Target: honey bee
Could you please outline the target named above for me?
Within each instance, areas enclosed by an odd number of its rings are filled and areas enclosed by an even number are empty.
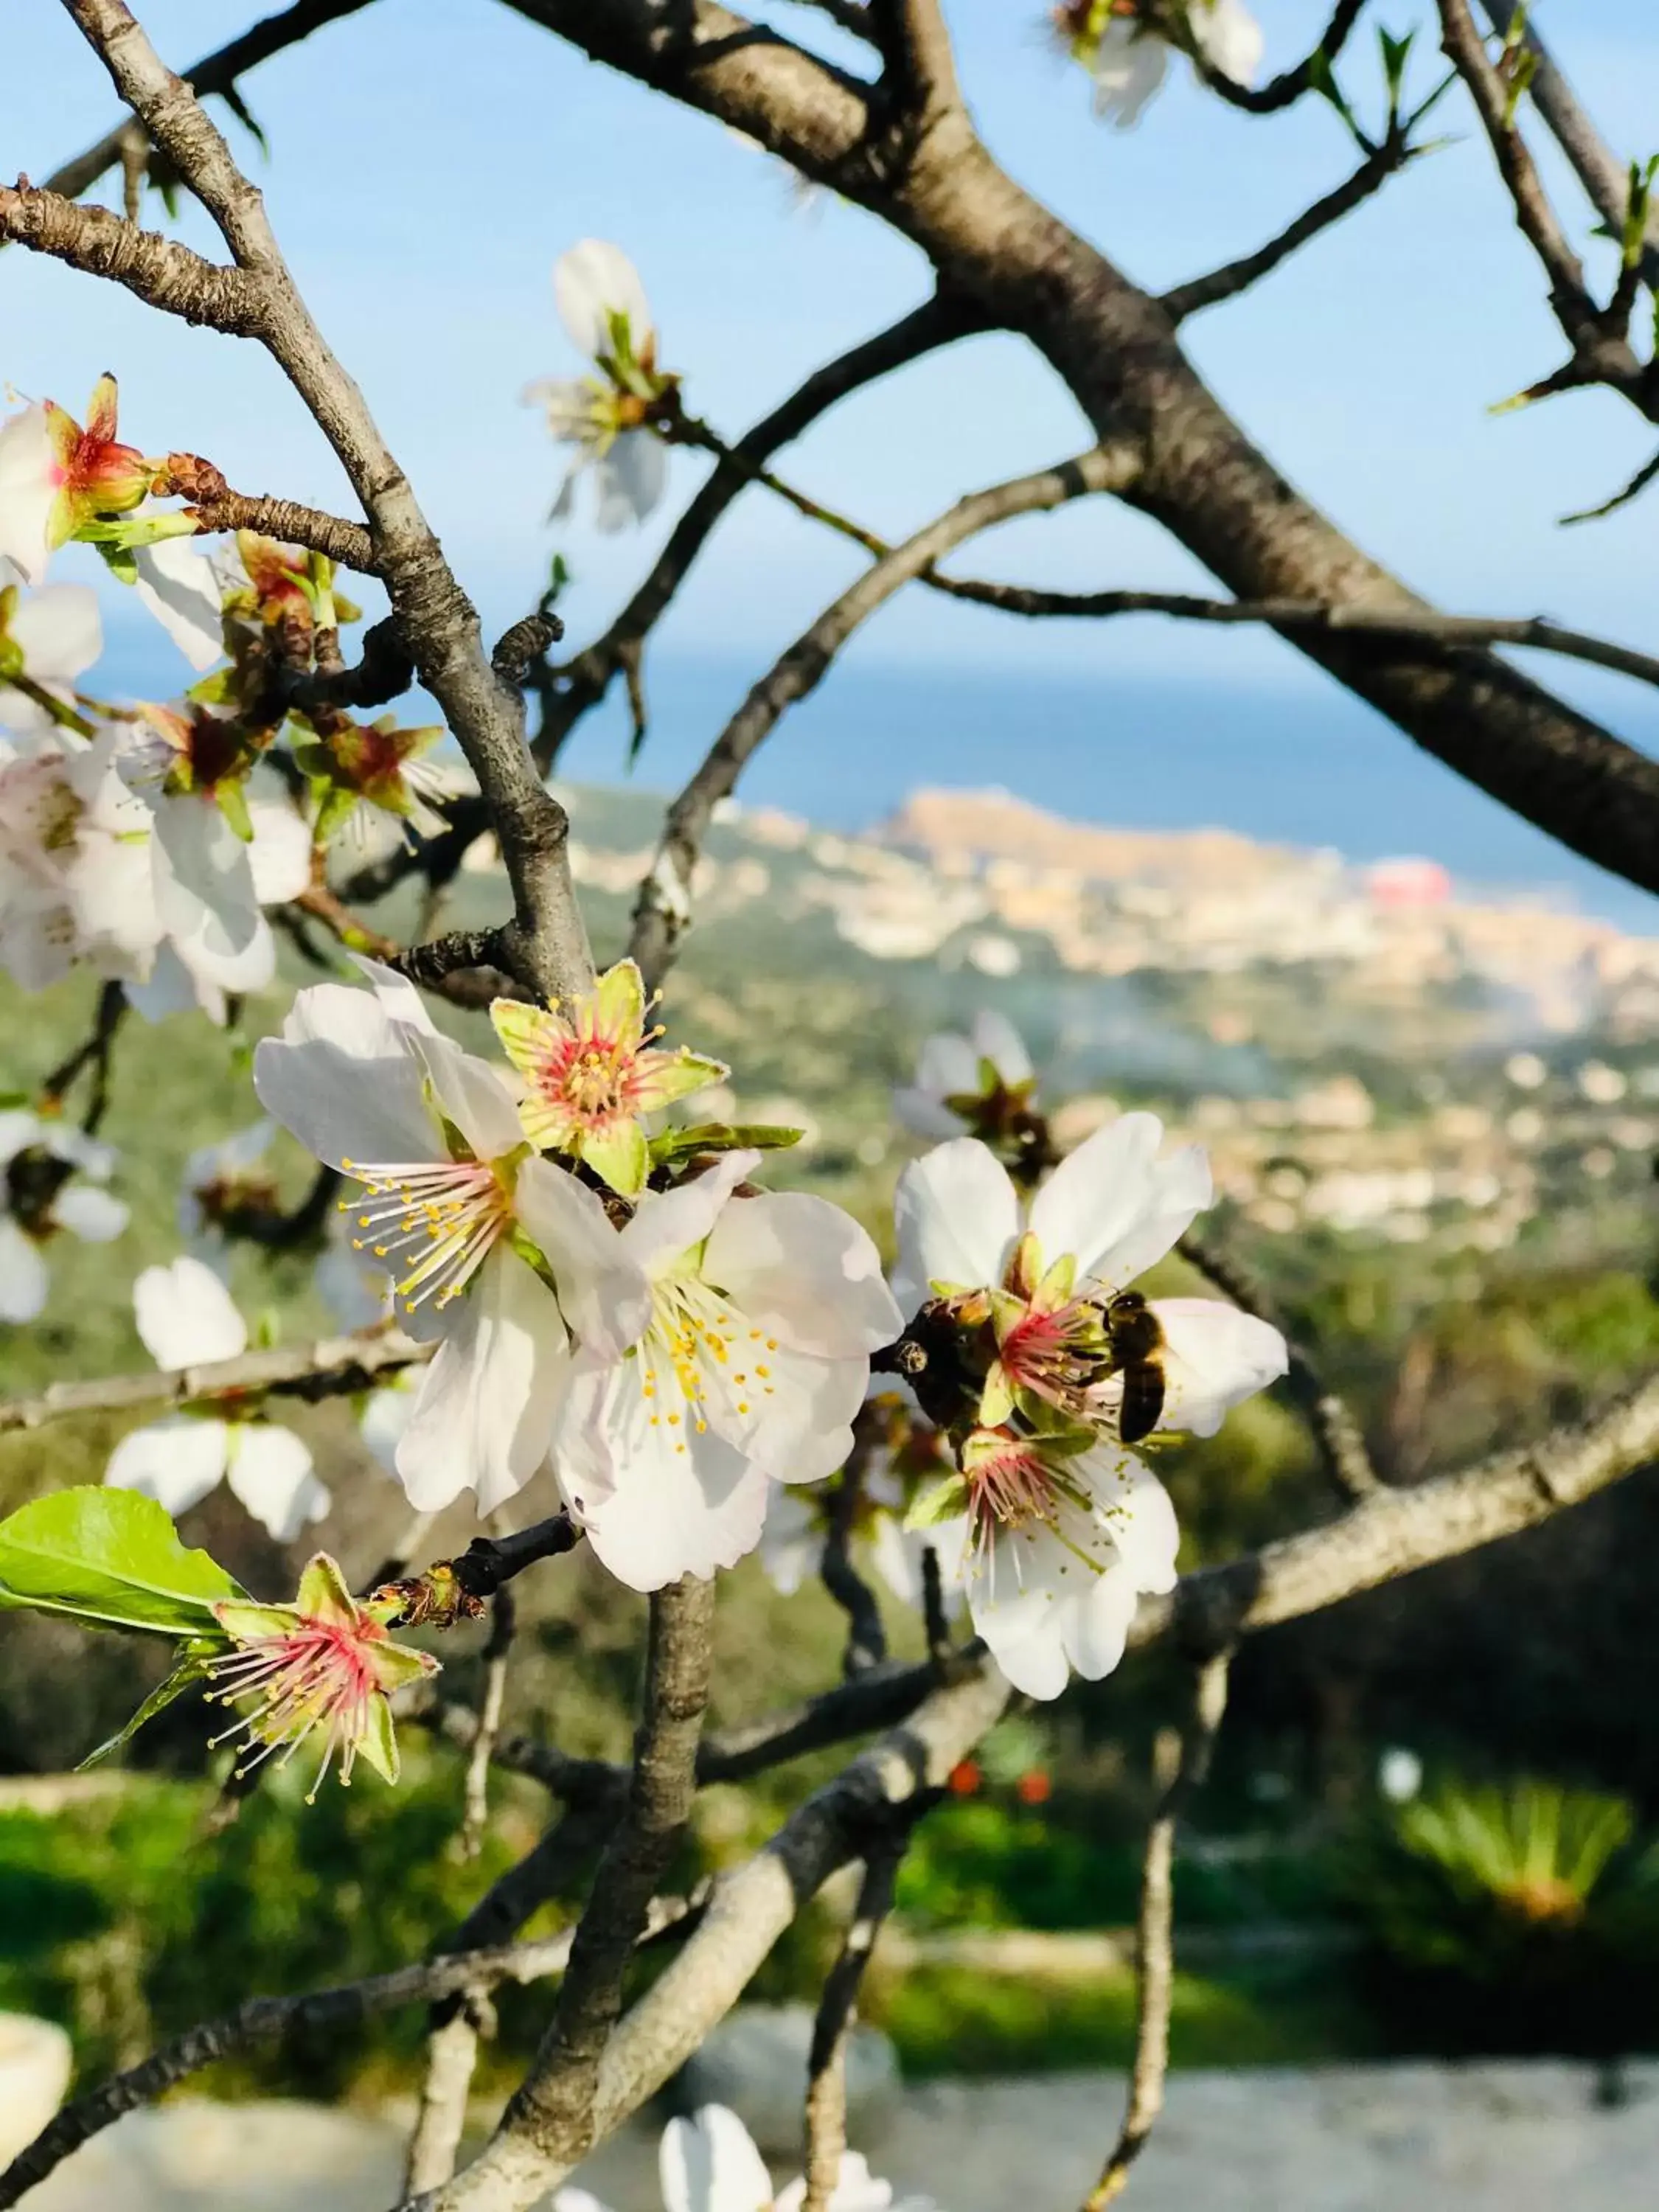
[[[1166,1378],[1163,1364],[1165,1340],[1161,1325],[1142,1295],[1131,1290],[1112,1298],[1105,1316],[1112,1370],[1121,1375],[1122,1393],[1119,1413],[1119,1437],[1123,1444],[1133,1444],[1146,1437],[1157,1425],[1165,1402]]]

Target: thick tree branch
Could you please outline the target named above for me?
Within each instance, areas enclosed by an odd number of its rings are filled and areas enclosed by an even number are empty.
[[[375,561],[422,681],[437,700],[490,805],[515,903],[508,935],[514,973],[544,996],[570,996],[592,977],[591,958],[568,866],[568,823],[562,809],[542,785],[524,738],[522,700],[493,672],[483,650],[477,620],[361,392],[330,349],[295,285],[256,191],[238,167],[223,137],[188,88],[163,65],[123,0],[63,0],[66,8],[108,69],[118,89],[215,220],[239,267],[256,282],[261,297],[256,332],[301,395],[339,458],[368,515]]]
[[[689,0],[666,12],[640,0],[510,0],[512,6],[597,58],[745,132],[915,240],[950,289],[974,301],[989,325],[1020,331],[1051,362],[1102,438],[1140,441],[1146,465],[1127,499],[1164,526],[1240,599],[1396,607],[1407,617],[1428,610],[1293,489],[1221,409],[1182,353],[1163,307],[1004,174],[959,115],[948,118],[897,174],[871,157],[869,91],[711,0]],[[1437,758],[1572,848],[1634,883],[1659,890],[1659,765],[1491,655],[1419,639],[1352,638],[1310,628],[1292,641]]]
[[[510,2183],[512,2177],[552,2163],[568,2171],[595,2140],[596,2100],[603,2057],[621,2010],[623,1979],[655,1890],[684,1831],[696,1790],[695,1765],[711,1668],[714,1593],[713,1583],[689,1577],[653,1595],[641,1718],[626,1812],[600,1863],[589,1901],[577,1931],[553,2021],[527,2075],[511,2100],[495,2135],[461,2185],[475,2191]]]
[[[434,1348],[392,1329],[374,1330],[249,1352],[233,1358],[182,1369],[56,1383],[36,1397],[0,1401],[0,1433],[37,1429],[58,1419],[90,1413],[121,1411],[154,1404],[178,1404],[243,1400],[264,1392],[314,1401],[370,1389],[378,1378],[428,1359]]]
[[[1074,460],[970,494],[870,568],[804,632],[756,685],[669,810],[652,871],[641,886],[629,946],[652,988],[659,985],[690,918],[691,875],[716,804],[733,789],[749,759],[786,711],[816,688],[854,631],[898,590],[971,535],[1019,514],[1049,509],[1079,495],[1122,489],[1133,481],[1137,463],[1132,448],[1092,448]]]
[[[370,532],[362,526],[279,497],[243,495],[232,489],[216,465],[191,453],[170,453],[155,489],[163,496],[178,495],[189,502],[186,511],[196,517],[204,532],[247,531],[318,551],[337,564],[366,574],[379,573]]]
[[[258,22],[228,44],[201,58],[184,71],[184,78],[199,97],[233,92],[240,76],[290,46],[302,42],[319,28],[363,9],[371,0],[296,0],[296,4]],[[46,180],[46,189],[72,198],[84,192],[108,170],[120,163],[134,126],[125,119],[86,152],[60,167]]]
[[[1173,1862],[1176,1821],[1205,1779],[1226,1705],[1229,1659],[1224,1653],[1202,1663],[1195,1672],[1191,1716],[1182,1736],[1176,1770],[1169,1779],[1147,1835],[1136,1929],[1137,2020],[1136,2041],[1124,2119],[1116,2142],[1081,2212],[1103,2212],[1127,2188],[1131,2166],[1141,2151],[1162,2110],[1169,2057],[1169,2037],[1174,1990]]]

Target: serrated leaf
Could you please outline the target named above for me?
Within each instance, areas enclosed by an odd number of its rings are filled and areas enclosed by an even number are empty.
[[[76,1771],[83,1771],[97,1765],[126,1745],[140,1728],[209,1675],[213,1652],[210,1648],[191,1649],[145,1699],[121,1729],[81,1759]]]
[[[185,1547],[170,1516],[157,1501],[127,1489],[89,1486],[63,1491],[28,1504],[0,1522],[0,1609],[29,1608],[74,1618],[94,1626],[125,1628],[170,1637],[218,1638],[213,1604],[246,1595],[231,1576],[204,1551]]]

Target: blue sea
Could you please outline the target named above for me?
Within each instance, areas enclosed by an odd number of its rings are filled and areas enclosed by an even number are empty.
[[[1659,902],[1579,858],[1446,769],[1372,710],[1315,672],[1279,690],[1191,680],[1173,654],[1169,676],[1021,675],[851,659],[781,720],[752,761],[739,795],[789,809],[823,826],[852,830],[873,825],[919,786],[999,787],[1069,818],[1125,827],[1169,830],[1224,827],[1267,842],[1335,848],[1356,861],[1417,854],[1441,861],[1468,890],[1548,896],[1641,933],[1659,934]],[[647,664],[650,732],[636,767],[628,769],[628,724],[620,688],[580,726],[560,767],[568,780],[670,792],[688,775],[760,672],[757,664],[665,656]],[[178,659],[154,629],[113,625],[97,680],[113,693],[163,693],[179,681]],[[1578,684],[1578,699],[1632,742],[1659,751],[1659,701],[1632,686]]]

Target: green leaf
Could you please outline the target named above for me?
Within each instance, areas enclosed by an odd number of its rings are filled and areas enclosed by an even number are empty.
[[[255,140],[263,154],[269,159],[270,147],[265,133],[254,117],[236,85],[233,82],[221,88],[221,96],[237,119]]]
[[[124,1747],[144,1724],[210,1674],[214,1648],[191,1646],[162,1682],[153,1690],[123,1727],[81,1760],[76,1771],[82,1771],[101,1762]]]
[[[223,817],[239,840],[245,843],[252,842],[253,829],[246,793],[240,781],[228,778],[215,787],[212,795]]]
[[[124,585],[133,586],[137,582],[138,571],[135,556],[131,550],[100,543],[96,549],[114,579]]]
[[[184,1547],[171,1518],[159,1503],[131,1490],[90,1486],[64,1491],[27,1504],[0,1523],[0,1609],[27,1607],[72,1617],[96,1626],[127,1628],[170,1637],[219,1637],[212,1605],[244,1595],[238,1583],[205,1552]]]

